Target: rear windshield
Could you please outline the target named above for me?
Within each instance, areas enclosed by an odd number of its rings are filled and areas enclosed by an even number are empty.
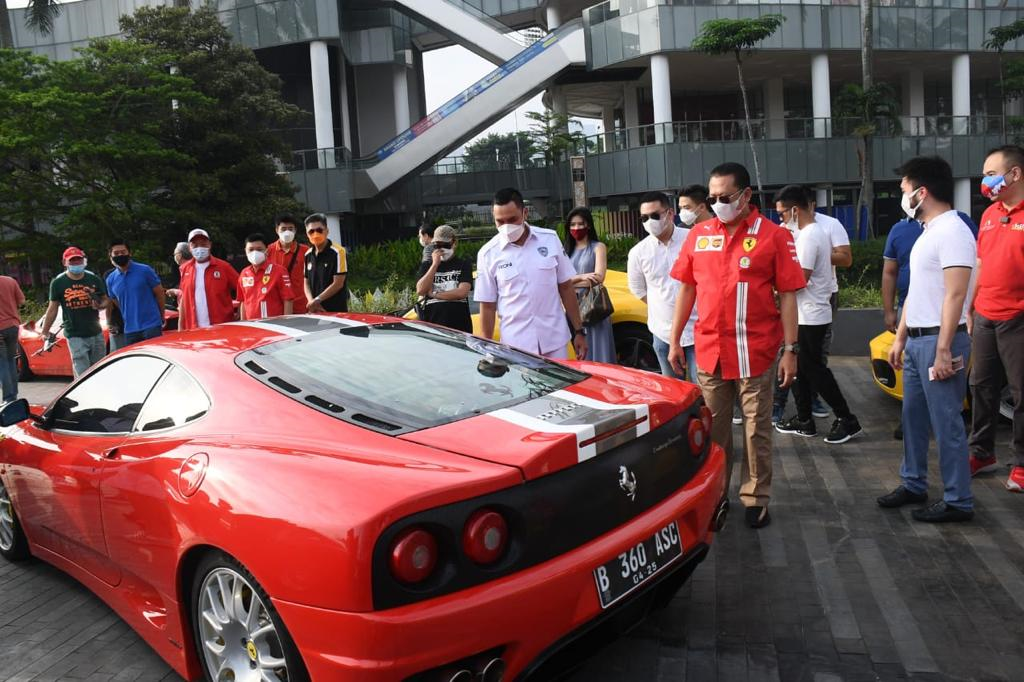
[[[586,374],[510,348],[472,336],[415,322],[395,323],[367,326],[344,320],[343,324],[258,348],[240,355],[235,362],[241,369],[273,389],[316,410],[377,431],[396,434],[440,425],[534,399],[584,380]]]

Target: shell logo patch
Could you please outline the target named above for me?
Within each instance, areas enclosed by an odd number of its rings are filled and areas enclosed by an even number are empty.
[[[743,239],[742,245],[745,252],[749,253],[755,248],[757,243],[757,239],[753,237],[747,237]]]
[[[709,238],[705,237],[701,237],[696,243],[697,249],[706,249],[710,242]]]
[[[252,287],[254,284],[254,278],[250,276],[243,276],[242,279],[242,287]]]
[[[745,269],[750,267],[751,263],[751,259],[747,256],[744,256],[739,259],[739,267]]]
[[[702,237],[698,239],[695,245],[695,252],[722,251],[724,244],[724,237],[720,236],[714,236],[712,237]]]

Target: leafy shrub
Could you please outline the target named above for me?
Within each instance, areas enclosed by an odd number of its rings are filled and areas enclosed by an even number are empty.
[[[414,305],[415,297],[414,288],[401,285],[395,275],[386,279],[382,288],[378,286],[372,290],[360,291],[353,291],[350,297],[349,306],[350,312],[367,313],[403,313]]]

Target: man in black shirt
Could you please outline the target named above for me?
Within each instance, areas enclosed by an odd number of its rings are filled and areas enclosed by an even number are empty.
[[[307,235],[312,247],[305,255],[305,292],[308,304],[307,308],[309,313],[336,312],[348,312],[348,293],[346,285],[347,271],[347,259],[344,247],[332,243],[327,236],[327,218],[322,214],[314,214],[307,217],[304,222]]]
[[[433,248],[430,261],[421,263],[418,273],[419,277],[416,287],[417,295],[426,298],[421,308],[423,320],[472,334],[472,323],[469,308],[468,299],[472,286],[472,267],[469,262],[454,257],[456,242],[455,230],[449,225],[441,225],[435,229],[432,241]]]

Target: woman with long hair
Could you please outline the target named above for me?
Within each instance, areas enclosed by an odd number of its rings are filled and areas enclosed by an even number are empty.
[[[568,215],[566,221],[566,229],[565,249],[573,264],[577,273],[573,280],[578,299],[592,286],[603,283],[607,268],[607,246],[600,241],[594,225],[593,215],[590,210],[584,207],[576,207]],[[610,316],[593,325],[585,325],[588,344],[588,360],[609,363],[617,362]]]

